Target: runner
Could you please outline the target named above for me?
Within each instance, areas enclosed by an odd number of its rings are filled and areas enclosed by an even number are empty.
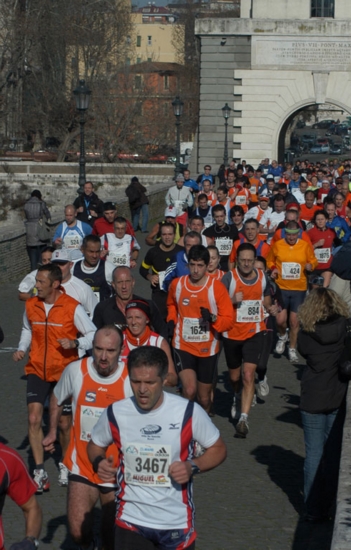
[[[216,246],[212,245],[211,245],[207,247],[210,255],[210,260],[207,269],[207,274],[212,277],[217,278],[215,279],[221,280],[225,273],[225,272],[220,269],[219,270],[220,258],[219,252]]]
[[[152,296],[152,300],[156,303],[164,321],[167,316],[167,293],[162,289],[163,283],[167,268],[171,265],[171,261],[175,254],[182,251],[182,247],[174,242],[175,228],[172,223],[164,223],[161,227],[161,240],[153,247],[149,249],[140,267],[139,271],[142,277],[151,282]]]
[[[126,233],[126,219],[122,217],[117,217],[114,221],[114,233],[107,233],[101,237],[101,242],[103,249],[100,257],[106,257],[106,260],[117,266],[125,266],[135,268],[140,248],[140,246],[134,237]]]
[[[296,350],[297,338],[299,326],[297,315],[298,308],[303,302],[305,298],[308,285],[307,274],[311,273],[317,266],[318,261],[315,257],[312,247],[306,242],[299,238],[300,227],[296,221],[289,221],[286,226],[286,230],[285,238],[278,241],[273,244],[267,258],[267,266],[271,271],[271,276],[277,283],[282,292],[283,304],[283,310],[276,316],[278,335],[278,341],[276,345],[275,352],[280,355],[284,353],[286,343],[290,338],[290,346],[288,350],[288,354],[290,362],[295,363],[299,361]],[[288,316],[289,311],[289,337],[287,332]]]
[[[150,346],[132,350],[128,360],[128,368],[134,397],[112,405],[103,413],[94,429],[88,447],[88,455],[94,469],[103,480],[110,481],[112,477],[118,479],[116,526],[115,531],[115,550],[152,550],[163,548],[174,550],[181,548],[191,550],[195,549],[194,507],[192,497],[192,477],[218,466],[226,458],[226,448],[217,429],[198,405],[163,391],[163,382],[168,369],[168,360],[163,350]],[[117,469],[111,466],[105,449],[112,443],[117,446],[121,458]],[[206,450],[202,456],[193,459],[192,440],[197,440]],[[148,455],[142,455],[145,445]]]
[[[113,325],[109,325],[97,331],[94,336],[92,356],[72,363],[67,366],[54,390],[50,405],[50,429],[43,441],[44,450],[54,453],[57,428],[65,400],[72,397],[73,421],[70,437],[70,442],[63,462],[69,470],[68,485],[67,514],[69,530],[74,542],[82,548],[95,550],[98,546],[93,534],[94,506],[100,500],[102,513],[101,522],[101,533],[104,550],[113,550],[113,528],[115,511],[114,496],[117,487],[116,482],[106,483],[94,472],[87,455],[87,446],[90,439],[92,430],[103,410],[112,403],[132,395],[126,364],[119,360],[122,342],[122,333]],[[110,463],[116,468],[118,456],[116,447],[112,444],[107,451]]]
[[[256,250],[256,254],[261,256],[266,257],[269,251],[270,247],[266,242],[264,236],[261,237],[259,234],[259,222],[255,219],[249,219],[244,223],[244,227],[243,236],[239,236],[239,240],[235,241],[229,259],[229,270],[233,269],[236,261],[238,247],[243,243],[247,242],[253,245]]]
[[[204,231],[204,235],[214,240],[214,245],[218,248],[221,259],[220,268],[226,272],[228,269],[228,261],[234,243],[238,238],[238,232],[235,225],[229,225],[225,222],[226,216],[226,211],[224,205],[217,205],[212,208],[212,212],[215,222],[213,225]]]
[[[226,361],[229,371],[229,376],[234,392],[233,403],[231,409],[232,419],[236,418],[239,411],[239,403],[241,399],[241,414],[235,428],[238,437],[245,438],[249,432],[248,416],[254,396],[255,384],[255,373],[263,346],[266,333],[266,329],[264,321],[264,306],[268,311],[271,306],[270,292],[264,272],[255,269],[254,264],[256,256],[256,249],[251,243],[242,243],[237,250],[237,268],[233,269],[223,277],[222,282],[228,290],[234,309],[234,321],[232,327],[223,334],[223,343]],[[242,392],[240,398],[241,372],[242,370]]]
[[[188,255],[190,274],[173,281],[169,289],[167,302],[169,331],[173,336],[172,342],[176,367],[179,376],[182,383],[184,397],[193,400],[197,397],[199,404],[209,413],[211,405],[211,391],[214,380],[217,374],[217,366],[219,347],[219,333],[231,328],[233,320],[233,312],[229,296],[221,282],[207,275],[206,271],[210,260],[209,252],[204,246],[198,245],[191,248]]]
[[[308,234],[311,240],[315,256],[318,261],[316,268],[313,273],[313,276],[322,276],[324,281],[323,286],[328,287],[330,283],[332,275],[332,271],[330,269],[333,257],[332,251],[337,239],[335,231],[327,227],[328,214],[325,211],[321,210],[316,212],[313,222],[315,226],[309,230]]]

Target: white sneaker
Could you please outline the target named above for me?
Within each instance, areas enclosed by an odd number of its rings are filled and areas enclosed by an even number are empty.
[[[286,342],[287,344],[288,338],[288,334],[286,331],[285,335],[281,336],[278,336],[278,340],[276,344],[276,346],[274,352],[280,355],[281,355],[284,353]]]
[[[292,348],[288,348],[288,353],[289,361],[292,363],[299,363],[299,359],[297,354],[296,349]]]
[[[59,486],[66,487],[68,484],[68,477],[69,471],[65,465],[61,462],[59,464],[59,473],[58,482]]]
[[[48,491],[50,487],[50,484],[47,472],[43,469],[34,469],[33,473],[33,477],[34,481],[37,486],[37,490],[36,493],[39,494],[43,493],[43,491]]]
[[[260,397],[266,397],[269,393],[269,387],[267,377],[266,375],[262,381],[258,381],[257,391]]]
[[[233,398],[233,402],[231,408],[231,417],[233,420],[239,417],[241,408],[241,395],[239,394],[235,394]]]

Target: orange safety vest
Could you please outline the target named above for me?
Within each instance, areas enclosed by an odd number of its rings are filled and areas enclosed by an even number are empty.
[[[73,340],[77,338],[78,332],[74,324],[74,314],[79,302],[63,292],[52,306],[47,317],[43,301],[36,297],[30,298],[25,305],[27,317],[31,326],[32,334],[31,348],[29,354],[29,360],[25,368],[26,375],[30,374],[34,374],[43,380],[50,382],[58,381],[65,367],[70,363],[78,358],[78,353],[77,349],[63,349],[57,339],[67,338]]]

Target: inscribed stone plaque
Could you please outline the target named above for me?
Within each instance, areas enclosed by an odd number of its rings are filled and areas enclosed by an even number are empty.
[[[351,71],[351,38],[330,38],[314,37],[310,38],[300,37],[262,37],[252,36],[252,69],[258,69],[262,68],[269,69],[296,70],[341,71]]]

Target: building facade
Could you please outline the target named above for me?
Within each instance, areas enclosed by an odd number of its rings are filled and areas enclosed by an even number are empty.
[[[194,29],[201,42],[200,107],[198,132],[190,167],[196,172],[207,162],[218,167],[223,161],[225,130],[221,109],[227,102],[231,109],[228,130],[229,157],[246,161],[256,166],[265,158],[283,160],[285,131],[293,117],[306,107],[328,103],[351,114],[351,2],[346,0],[250,0],[241,0],[240,18],[222,19],[198,19]]]

